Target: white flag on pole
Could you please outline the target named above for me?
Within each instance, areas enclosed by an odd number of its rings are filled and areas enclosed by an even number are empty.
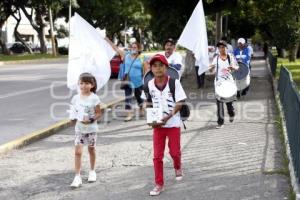
[[[111,74],[110,61],[114,55],[116,53],[109,44],[104,39],[94,27],[93,27],[87,22],[79,15],[75,13],[71,20],[70,33],[69,56],[67,78],[67,86],[72,90],[76,90],[78,87],[78,79],[81,73],[88,72],[94,75],[96,79],[97,83],[97,91],[101,88],[106,84],[109,79]]]
[[[205,18],[203,7],[202,0],[200,0],[197,5],[193,12],[180,37],[178,41],[178,44],[192,51],[194,54],[196,60],[199,65],[199,69],[198,74],[200,75],[207,70],[208,70],[209,64],[208,45],[207,34]]]

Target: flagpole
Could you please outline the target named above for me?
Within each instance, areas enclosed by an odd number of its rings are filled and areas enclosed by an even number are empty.
[[[70,44],[71,30],[71,12],[72,10],[71,5],[71,1],[73,0],[70,0],[69,3],[69,42],[68,51],[69,51],[68,55],[71,55],[69,54],[70,52]]]

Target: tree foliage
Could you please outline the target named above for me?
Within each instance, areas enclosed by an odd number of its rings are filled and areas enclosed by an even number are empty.
[[[151,15],[151,19],[150,26],[153,33],[155,40],[159,42],[163,42],[168,37],[178,38],[186,24],[191,15],[199,0],[191,0],[187,1],[177,0],[166,0],[162,1],[156,0],[145,0],[144,2],[148,10]],[[233,8],[237,2],[237,0],[203,0],[204,11],[206,15],[208,15],[225,10]]]
[[[102,29],[106,29],[108,35],[113,36],[114,34],[118,34],[125,29],[125,23],[129,27],[136,27],[145,28],[148,26],[148,22],[150,17],[145,12],[144,5],[141,1],[137,0],[109,0],[111,1],[103,0],[78,0],[79,7],[75,11],[79,13],[86,20],[95,27],[98,27]]]

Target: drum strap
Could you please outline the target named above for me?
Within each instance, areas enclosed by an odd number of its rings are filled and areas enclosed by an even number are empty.
[[[218,76],[219,66],[218,62],[219,58],[219,54],[217,57],[217,65],[216,76],[216,80],[218,80]],[[230,66],[231,62],[229,54],[227,54],[227,59]]]

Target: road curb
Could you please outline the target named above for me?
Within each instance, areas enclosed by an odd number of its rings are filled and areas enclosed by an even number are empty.
[[[61,122],[56,123],[53,125],[48,127],[31,133],[4,144],[0,145],[0,155],[6,154],[7,153],[12,150],[20,148],[42,139],[50,136],[54,134],[63,129],[71,126],[71,121],[67,119],[63,120],[59,121]],[[125,100],[125,98],[121,98],[107,104],[103,104],[101,110],[105,110],[112,107],[117,104]]]

